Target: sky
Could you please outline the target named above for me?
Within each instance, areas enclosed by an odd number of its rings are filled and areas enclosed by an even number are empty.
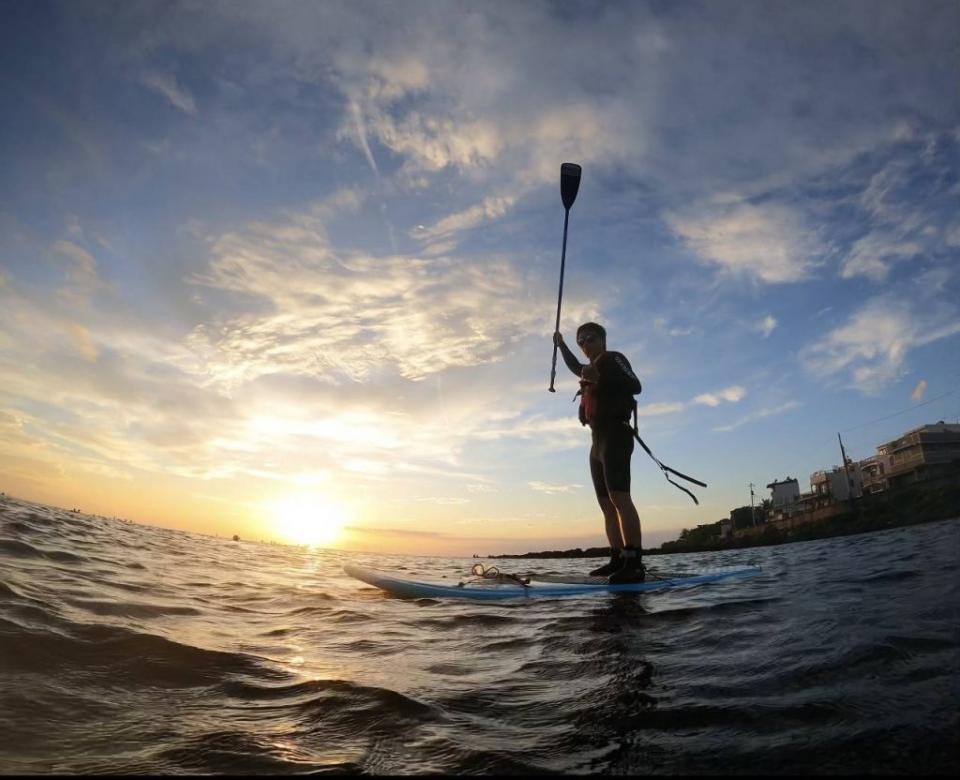
[[[644,385],[638,400],[641,436],[664,463],[707,482],[696,506],[637,448],[631,487],[648,548],[732,510],[769,495],[765,484],[840,464],[838,432],[855,460],[918,424],[960,419],[960,5],[955,2],[539,2],[280,2],[3,1],[0,52],[0,491],[31,500],[220,536],[321,543],[346,549],[434,555],[479,555],[606,545],[587,466],[589,432],[576,421],[576,378],[559,363],[556,393],[548,393],[564,214],[559,191],[560,163],[579,162],[584,174],[569,225],[561,329],[570,344],[581,321],[601,321]]]

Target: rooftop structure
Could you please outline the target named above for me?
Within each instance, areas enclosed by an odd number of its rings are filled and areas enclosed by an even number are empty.
[[[792,477],[788,477],[782,481],[774,481],[768,484],[767,488],[771,490],[773,508],[782,507],[795,502],[799,499],[800,493],[798,480]]]
[[[863,462],[871,471],[871,486],[881,485],[879,489],[920,481],[934,475],[952,461],[960,460],[960,424],[948,424],[941,421],[935,424],[928,424],[912,429],[896,439],[877,446],[877,454]]]

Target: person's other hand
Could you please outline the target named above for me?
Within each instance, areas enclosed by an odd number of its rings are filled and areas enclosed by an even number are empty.
[[[554,345],[558,347],[564,344],[564,340],[561,333],[558,331],[553,334],[553,339]]]

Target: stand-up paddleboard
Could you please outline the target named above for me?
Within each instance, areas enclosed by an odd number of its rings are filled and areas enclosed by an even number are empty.
[[[397,596],[415,598],[460,598],[480,600],[492,600],[523,597],[550,597],[579,596],[600,593],[624,593],[658,591],[695,586],[733,578],[753,576],[761,572],[760,567],[743,567],[719,569],[697,573],[689,572],[669,577],[651,573],[646,582],[611,585],[598,578],[559,580],[555,578],[538,580],[534,574],[527,585],[516,581],[503,581],[495,579],[468,579],[457,584],[430,582],[408,579],[398,575],[346,563],[344,570],[349,576]]]

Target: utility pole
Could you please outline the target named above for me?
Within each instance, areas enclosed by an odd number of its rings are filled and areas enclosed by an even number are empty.
[[[848,497],[850,505],[851,511],[855,513],[856,507],[853,492],[853,486],[850,479],[849,469],[847,459],[840,434],[838,431],[838,439],[840,446],[848,492]]]
[[[751,510],[752,526],[756,525],[755,519],[754,500],[754,483],[749,483],[751,498]]]

